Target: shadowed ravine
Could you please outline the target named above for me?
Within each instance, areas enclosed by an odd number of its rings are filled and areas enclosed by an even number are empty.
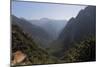
[[[49,64],[67,63],[78,62],[95,61],[96,59],[96,32],[96,7],[94,6],[89,6],[82,10],[81,10],[75,18],[72,17],[71,19],[66,21],[64,19],[63,21],[46,19],[45,21],[44,19],[38,20],[31,20],[31,22],[25,19],[19,18],[13,15],[11,15],[12,21],[12,57],[11,55],[12,59],[11,62],[12,66],[23,65],[28,65]],[[40,22],[44,23],[43,22],[46,24],[42,25],[38,25],[35,23],[42,23]],[[60,27],[60,29],[59,27],[59,23],[60,24],[63,23]],[[59,22],[58,26],[56,26],[56,23]],[[59,28],[59,31],[57,29]],[[55,32],[56,29],[57,31]]]

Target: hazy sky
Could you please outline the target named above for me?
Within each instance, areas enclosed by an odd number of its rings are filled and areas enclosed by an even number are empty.
[[[18,17],[22,17],[29,20],[36,19],[44,18],[57,19],[66,19],[67,20],[71,18],[71,17],[75,17],[82,8],[83,10],[86,6],[72,5],[57,4],[43,3],[29,2],[12,2],[12,14],[13,14]]]

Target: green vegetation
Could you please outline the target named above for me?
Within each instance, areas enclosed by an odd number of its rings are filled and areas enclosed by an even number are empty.
[[[27,34],[21,30],[18,26],[14,25],[12,25],[12,54],[16,52],[17,51],[21,51],[27,55],[27,59],[29,59],[22,62],[26,64],[24,65],[37,64],[45,64],[58,63],[57,59],[56,59],[48,54],[49,53],[45,52],[47,51],[37,46],[33,40],[32,41],[31,37],[27,36],[29,35]],[[20,64],[15,64],[18,65],[22,65],[22,63],[18,63]],[[13,56],[12,59],[13,61]]]
[[[96,7],[90,6],[91,7],[86,7],[85,9],[80,11],[78,15],[74,18],[71,18],[67,23],[67,24],[62,30],[57,38],[53,40],[52,38],[53,36],[54,38],[53,33],[51,37],[51,35],[48,35],[52,33],[52,32],[53,28],[49,29],[48,27],[48,24],[44,29],[44,26],[42,30],[42,28],[30,23],[30,22],[24,19],[18,18],[14,16],[12,16],[12,62],[15,65],[13,66],[20,65],[28,65],[47,64],[64,63],[78,62],[95,61],[96,59],[96,45],[95,41],[96,33],[95,34],[96,30],[95,24],[96,22],[95,16],[96,18]],[[17,60],[22,59],[19,63],[16,61],[16,51],[18,54],[18,50],[20,53],[18,57],[17,55]],[[48,28],[48,32],[48,34],[45,30],[45,28]],[[24,60],[23,60],[23,56],[21,54],[24,54],[25,56]],[[15,58],[15,61],[13,61],[14,60]],[[52,25],[54,25],[53,23]],[[51,26],[51,23],[50,24]],[[21,55],[21,58],[20,57]]]
[[[17,65],[22,65],[23,62],[26,63],[23,65],[27,65],[36,64],[34,65],[41,64],[48,64],[61,63],[68,62],[66,63],[73,62],[78,62],[91,61],[95,61],[95,54],[96,50],[95,52],[96,48],[95,50],[96,46],[95,43],[95,39],[96,38],[92,37],[80,42],[81,43],[73,43],[74,45],[64,52],[61,53],[65,54],[61,57],[60,58],[55,56],[51,54],[53,52],[49,51],[52,49],[53,50],[52,48],[47,48],[46,50],[42,48],[38,47],[30,36],[21,30],[18,26],[14,25],[12,25],[12,54],[16,52],[17,51],[21,51],[27,55],[27,59],[23,61],[22,63],[16,64]],[[12,59],[13,61],[13,56]]]
[[[97,55],[95,53],[96,51],[95,47],[96,48],[95,42],[95,38],[93,37],[91,38],[90,38],[86,40],[82,41],[71,48],[67,51],[65,53],[65,57],[64,55],[63,60],[65,60],[67,62],[83,62],[86,61],[84,62],[89,61],[95,61],[96,57],[95,55]]]

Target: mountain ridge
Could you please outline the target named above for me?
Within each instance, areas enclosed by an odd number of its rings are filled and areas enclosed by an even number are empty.
[[[95,19],[96,15],[96,10],[95,12],[96,8],[95,6],[89,6],[87,7],[83,10],[81,10],[77,16],[75,17],[77,18],[71,18],[68,22],[64,29],[62,31],[57,40],[54,41],[51,45],[51,49],[54,49],[55,52],[52,54],[56,54],[56,56],[62,56],[64,51],[70,49],[75,43],[79,43],[79,42],[84,40],[88,38],[89,37],[94,37],[95,39],[96,35],[95,37],[96,28],[96,24],[95,26],[96,22],[96,17]],[[59,49],[55,51],[56,48],[57,46],[58,48]],[[55,46],[56,46],[56,47],[52,47]],[[59,54],[60,53],[62,54]]]

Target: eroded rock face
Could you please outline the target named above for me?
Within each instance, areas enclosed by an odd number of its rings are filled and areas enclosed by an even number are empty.
[[[13,55],[12,65],[20,64],[21,63],[26,59],[27,55],[25,54],[21,51],[16,51]]]

